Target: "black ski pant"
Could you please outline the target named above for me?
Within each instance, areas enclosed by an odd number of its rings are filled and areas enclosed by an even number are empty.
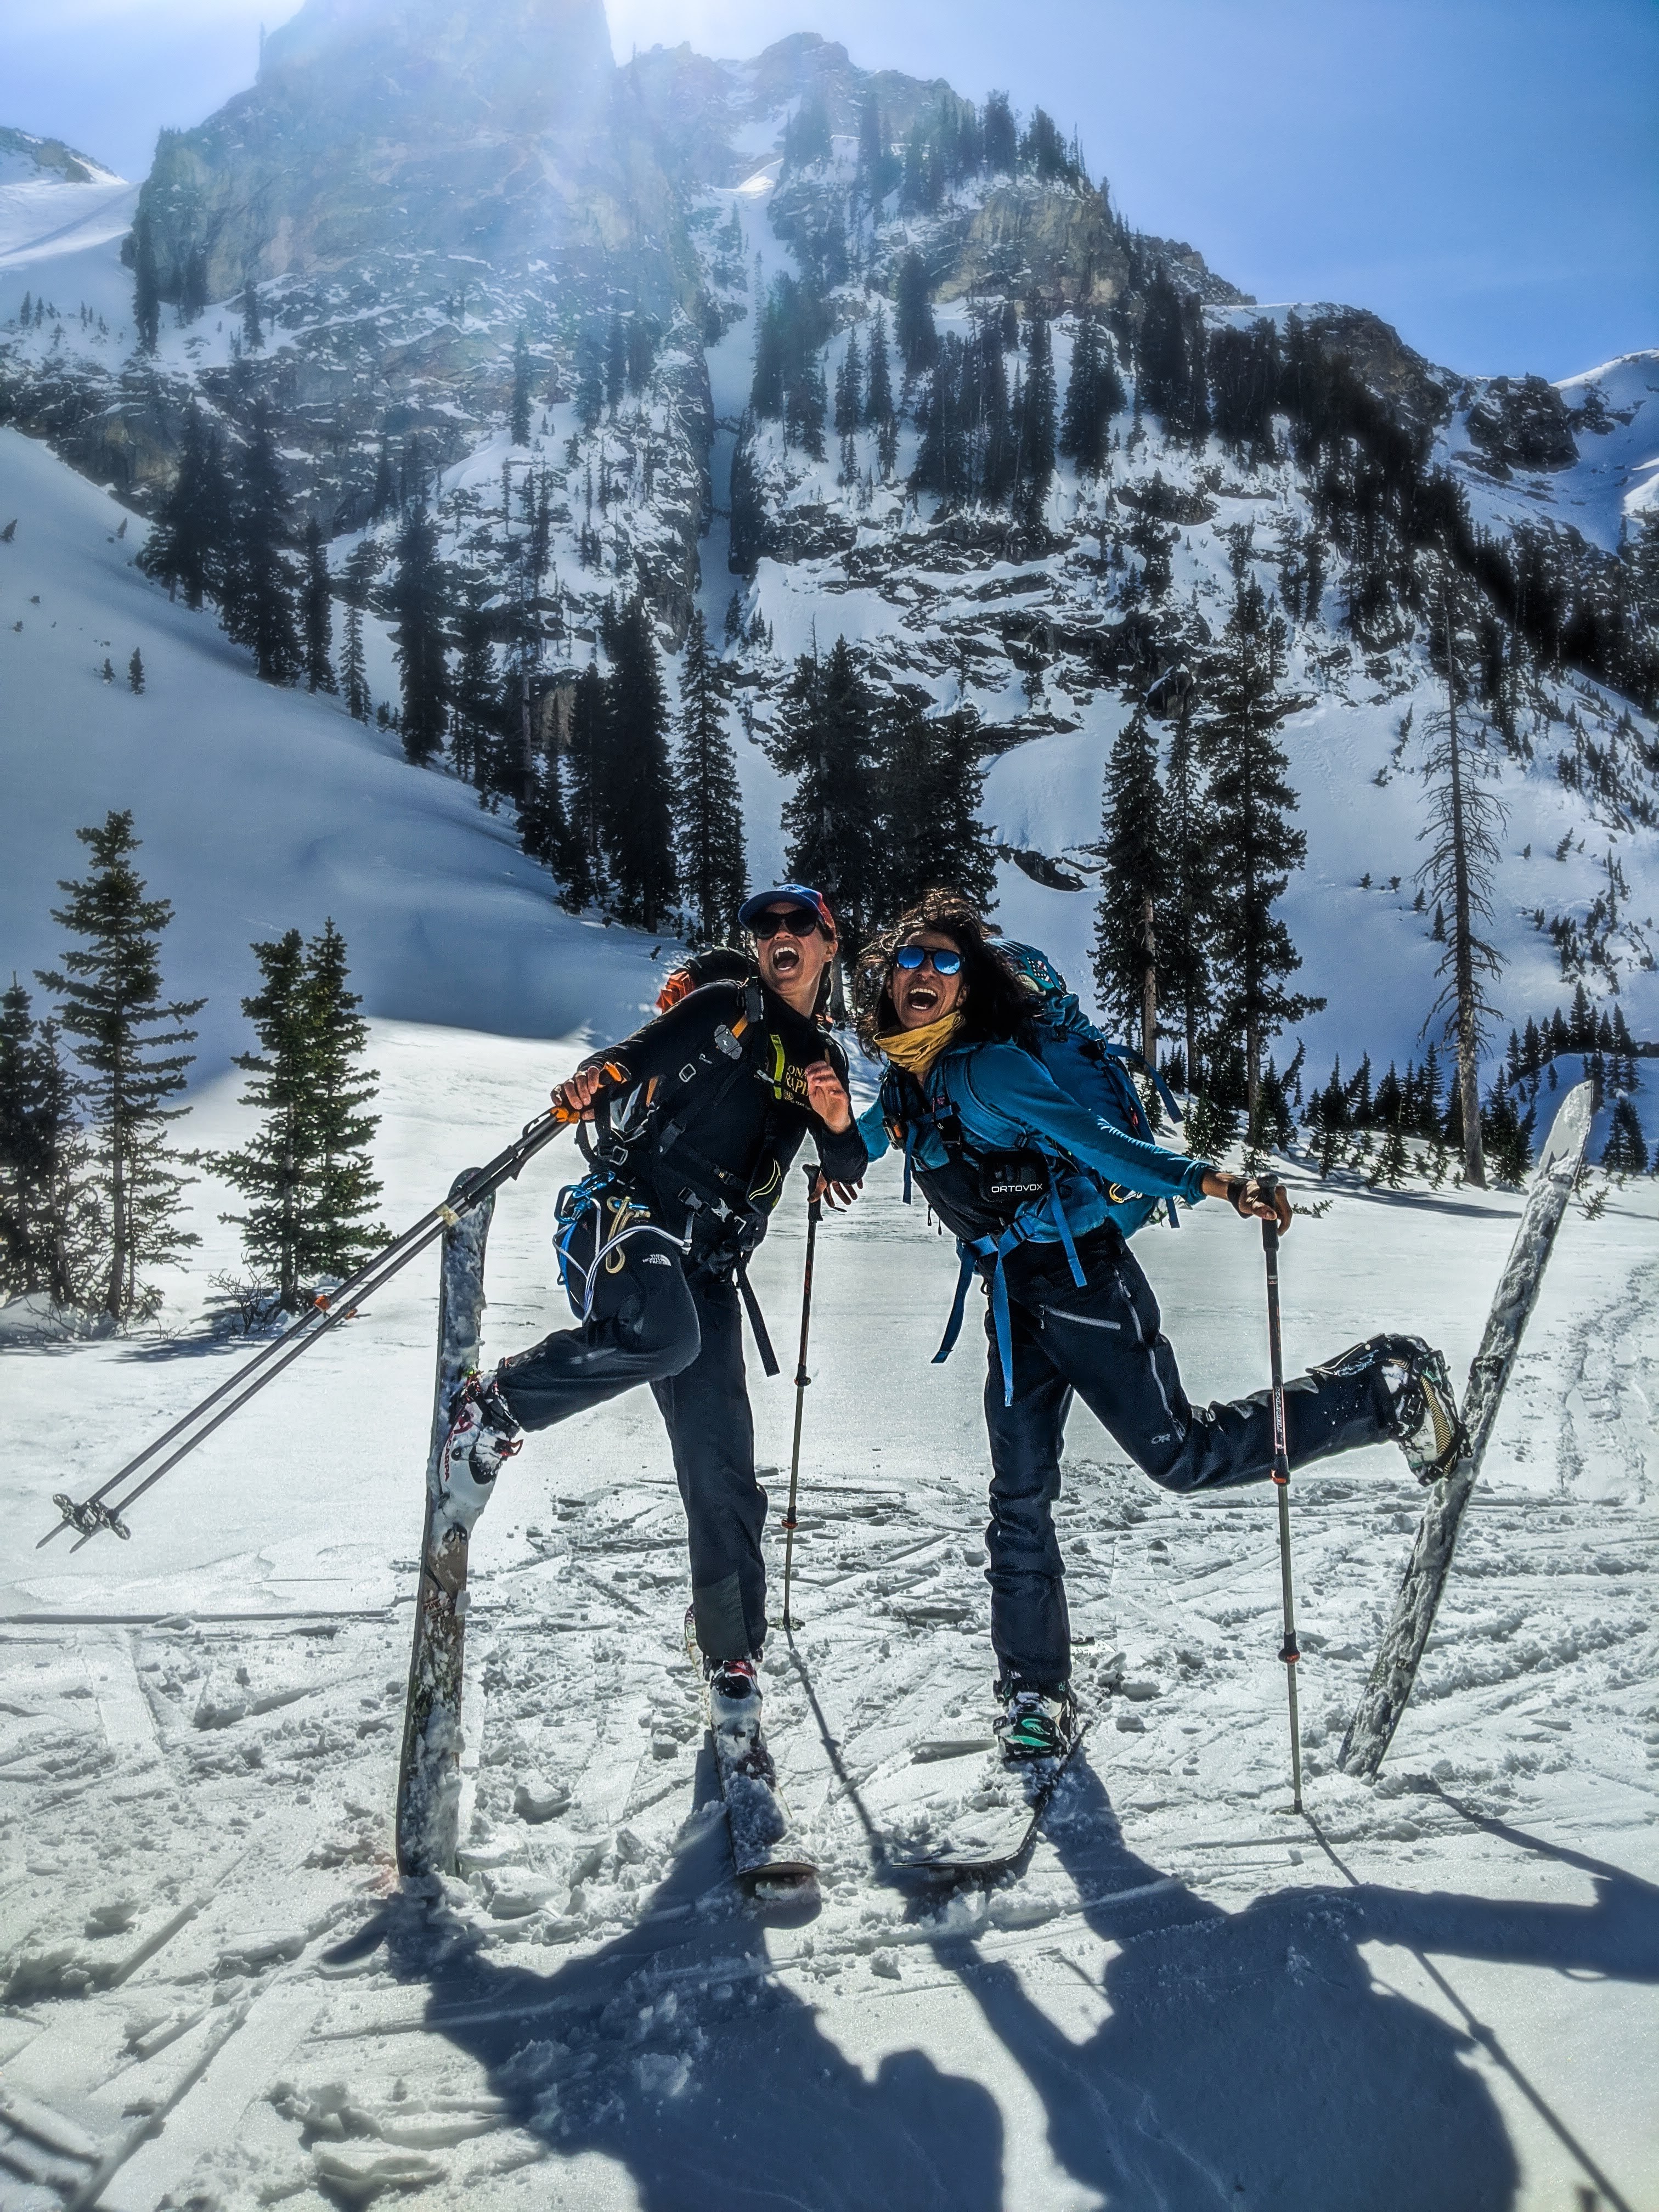
[[[1012,1403],[1005,1403],[1005,1380],[991,1315],[987,1315],[989,1362],[984,1397],[993,1471],[988,1544],[992,1638],[1001,1675],[1056,1695],[1070,1677],[1070,1638],[1061,1555],[1052,1521],[1066,1421],[1074,1392],[1140,1468],[1164,1488],[1183,1492],[1269,1480],[1273,1468],[1272,1391],[1197,1408],[1187,1398],[1150,1284],[1118,1232],[1109,1228],[1079,1248],[1087,1281],[1077,1287],[1062,1254],[1024,1247],[1007,1266],[1013,1373]],[[1291,1466],[1389,1437],[1389,1395],[1380,1372],[1381,1354],[1365,1347],[1362,1355],[1285,1383],[1285,1418]]]
[[[714,1662],[760,1653],[766,1635],[765,1572],[760,1542],[769,1501],[755,1474],[753,1421],[746,1391],[738,1294],[732,1277],[689,1267],[678,1245],[645,1226],[651,1215],[631,1201],[623,1225],[635,1231],[598,1262],[588,1320],[501,1363],[498,1384],[514,1417],[527,1430],[540,1430],[607,1401],[640,1383],[649,1383],[665,1420],[687,1519],[693,1606],[700,1649]],[[573,1255],[581,1266],[590,1265],[601,1218],[598,1206],[589,1209],[574,1242]],[[605,1234],[616,1228],[619,1193],[603,1198]],[[572,1276],[580,1297],[584,1278]]]

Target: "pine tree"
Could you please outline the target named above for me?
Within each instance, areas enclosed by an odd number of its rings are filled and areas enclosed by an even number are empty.
[[[796,444],[813,459],[825,458],[824,430],[828,410],[823,365],[815,350],[800,366],[788,385],[786,401],[786,434],[790,441]]]
[[[573,835],[573,864],[567,884],[568,895],[576,910],[597,901],[605,884],[605,829],[607,805],[606,775],[611,757],[608,706],[605,682],[592,661],[578,678],[569,723],[568,741],[571,772],[567,814]]]
[[[387,437],[382,433],[378,459],[375,480],[370,503],[370,521],[378,523],[392,510],[396,502],[396,486]]]
[[[688,635],[681,688],[681,732],[676,762],[675,809],[678,878],[689,941],[696,947],[726,941],[747,884],[743,820],[735,753],[726,733],[714,665],[709,653],[704,619],[700,611],[694,613]]]
[[[1018,166],[1018,132],[1007,94],[993,90],[988,96],[983,116],[983,141],[986,167],[992,175],[1015,175]]]
[[[1609,1175],[1624,1176],[1646,1174],[1649,1167],[1649,1150],[1633,1102],[1626,1095],[1614,1099],[1607,1138],[1600,1164]]]
[[[249,275],[244,289],[242,342],[245,351],[252,352],[263,349],[264,340],[260,318],[257,285],[252,276]]]
[[[1138,705],[1114,744],[1106,768],[1101,851],[1104,862],[1102,892],[1097,913],[1094,974],[1100,1001],[1126,1036],[1139,1036],[1139,1049],[1155,1066],[1159,975],[1158,935],[1170,875],[1164,836],[1164,797],[1158,780],[1158,750],[1143,705]]]
[[[1158,415],[1169,436],[1196,439],[1207,426],[1207,406],[1205,398],[1200,319],[1198,325],[1199,359],[1194,359],[1192,317],[1188,301],[1175,286],[1165,266],[1159,263],[1148,283],[1139,339],[1137,401]],[[1199,309],[1194,298],[1190,308]]]
[[[179,467],[138,564],[146,574],[167,586],[172,597],[182,591],[188,605],[199,610],[205,599],[222,596],[233,537],[231,503],[221,442],[192,401],[185,417]]]
[[[1189,1085],[1198,1087],[1199,1038],[1206,1027],[1210,984],[1209,946],[1212,900],[1209,819],[1192,730],[1193,686],[1183,672],[1175,726],[1171,733],[1164,784],[1170,881],[1158,924],[1158,955],[1167,1000],[1182,1011],[1185,1067]]]
[[[451,753],[458,771],[482,793],[505,787],[494,760],[507,731],[501,684],[495,659],[496,623],[489,610],[490,588],[484,580],[474,576],[465,584],[456,625],[458,658],[453,689]]]
[[[521,326],[515,337],[514,354],[514,375],[509,417],[509,433],[511,442],[515,447],[528,446],[531,436],[531,359],[525,330]]]
[[[603,834],[617,918],[651,932],[661,927],[677,895],[672,828],[672,785],[667,746],[667,702],[647,610],[641,596],[618,610],[607,608],[601,635],[612,665],[605,692],[610,753],[604,781]]]
[[[561,902],[574,912],[586,901],[573,900],[573,879],[585,877],[585,865],[568,817],[556,750],[532,766],[526,779],[521,773],[517,824],[521,848],[527,856],[545,865],[564,886]]]
[[[1058,442],[1060,453],[1073,460],[1081,474],[1098,474],[1104,465],[1112,416],[1124,407],[1127,398],[1108,337],[1093,315],[1085,313],[1079,325],[1073,343],[1066,400]]]
[[[292,538],[288,497],[282,481],[272,420],[263,403],[253,414],[232,507],[230,558],[227,565],[223,605],[224,626],[231,637],[252,650],[261,679],[284,685],[295,680],[303,663],[295,609],[295,580],[288,550]]]
[[[895,339],[908,376],[916,376],[931,365],[938,349],[938,337],[930,298],[930,289],[926,267],[920,254],[913,249],[904,255],[897,274]]]
[[[891,693],[874,714],[874,736],[879,832],[875,888],[865,896],[873,901],[875,920],[888,920],[934,887],[955,888],[985,911],[994,904],[995,865],[983,823],[978,818],[985,775],[978,753],[977,720],[971,710],[931,715],[927,694],[907,684]]]
[[[890,374],[885,313],[882,305],[878,303],[870,333],[865,395],[864,422],[872,427],[878,427],[892,418],[895,412]]]
[[[1015,507],[1027,530],[1042,530],[1044,507],[1052,481],[1056,454],[1056,397],[1048,325],[1042,316],[1034,313],[1028,321],[1026,368],[1018,410],[1016,472],[1014,488]]]
[[[349,556],[341,593],[346,607],[345,647],[342,673],[346,708],[351,717],[365,723],[369,720],[372,703],[367,679],[363,639],[363,617],[368,606],[370,592],[385,559],[377,542],[364,537]]]
[[[158,345],[161,299],[151,222],[148,212],[141,210],[134,226],[134,323],[141,354],[153,356]]]
[[[88,1112],[106,1260],[102,1288],[103,1310],[117,1321],[149,1317],[159,1304],[159,1294],[139,1281],[143,1267],[171,1262],[198,1239],[177,1225],[178,1204],[185,1184],[165,1144],[166,1125],[185,1110],[165,1103],[184,1089],[195,1031],[185,1025],[205,1001],[165,1001],[161,994],[160,937],[173,915],[169,901],[149,897],[131,857],[138,848],[130,812],[111,811],[102,824],[76,830],[92,856],[93,872],[83,880],[60,883],[67,901],[52,919],[85,942],[65,953],[63,972],[40,971],[39,981],[63,999],[60,1020],[83,1070],[80,1090]]]
[[[626,332],[620,313],[613,311],[608,325],[605,358],[605,386],[606,404],[611,416],[614,420],[626,391],[628,361]]]
[[[1485,986],[1502,970],[1500,955],[1479,930],[1492,922],[1492,882],[1498,859],[1499,803],[1481,784],[1459,719],[1460,706],[1468,710],[1468,642],[1460,632],[1456,584],[1449,560],[1443,560],[1437,625],[1445,661],[1447,705],[1427,721],[1429,746],[1425,763],[1430,820],[1420,836],[1432,842],[1416,879],[1437,902],[1437,920],[1449,903],[1449,934],[1443,929],[1446,949],[1436,972],[1445,980],[1427,1021],[1443,1012],[1457,1052],[1456,1090],[1462,1135],[1465,1180],[1476,1188],[1486,1187],[1479,1096],[1480,1062],[1494,1011]]]
[[[305,666],[308,690],[335,693],[338,687],[331,659],[332,632],[332,582],[319,523],[314,518],[308,520],[304,537],[305,572],[301,592],[301,612]]]
[[[0,1002],[0,1297],[45,1292],[54,1304],[68,1307],[83,1304],[90,1291],[85,1269],[96,1256],[96,1224],[84,1180],[88,1153],[76,1117],[78,1085],[62,1059],[57,1024],[32,1019],[29,996],[15,978]]]
[[[426,765],[443,747],[449,690],[447,581],[438,552],[437,532],[422,497],[411,510],[399,533],[395,550],[396,569],[386,595],[401,681],[402,708],[401,733],[405,757],[415,765]]]
[[[856,431],[862,418],[862,362],[856,327],[849,332],[843,357],[836,379],[834,425],[836,434],[844,438]]]
[[[377,1073],[359,1065],[368,1041],[368,1025],[360,1014],[361,998],[350,991],[344,940],[329,918],[322,933],[307,945],[306,988],[310,1068],[308,1129],[317,1167],[316,1198],[300,1245],[301,1268],[308,1275],[344,1279],[386,1234],[371,1218],[380,1189],[368,1149],[380,1119],[364,1110],[374,1098]]]
[[[1263,1056],[1271,1036],[1325,1002],[1287,991],[1283,983],[1301,964],[1284,921],[1273,909],[1305,856],[1306,837],[1290,823],[1297,801],[1285,776],[1288,761],[1274,734],[1291,706],[1279,688],[1284,667],[1285,626],[1269,610],[1259,584],[1249,575],[1237,585],[1234,609],[1219,646],[1206,660],[1200,683],[1206,706],[1198,732],[1201,761],[1208,771],[1213,830],[1214,935],[1212,956],[1224,1030],[1243,1045],[1248,1107],[1253,1120],[1256,1115]]]
[[[140,648],[135,647],[129,661],[128,676],[130,690],[136,695],[141,695],[145,688],[145,672]]]
[[[862,945],[878,920],[883,864],[871,827],[880,817],[874,752],[874,703],[844,637],[839,637],[826,661],[811,653],[800,656],[784,696],[780,729],[767,748],[776,766],[796,777],[795,787],[782,812],[790,878],[812,884],[827,893],[841,921],[842,939],[849,949]]]

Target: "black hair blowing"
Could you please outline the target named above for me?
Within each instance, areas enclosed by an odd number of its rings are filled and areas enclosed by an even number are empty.
[[[1034,1012],[1032,990],[989,938],[995,926],[988,924],[974,902],[953,889],[932,889],[865,946],[858,963],[854,988],[856,1030],[866,1055],[879,1057],[877,1037],[900,1026],[890,989],[894,957],[900,946],[927,931],[946,937],[963,955],[962,1042],[1005,1042],[1016,1036]]]

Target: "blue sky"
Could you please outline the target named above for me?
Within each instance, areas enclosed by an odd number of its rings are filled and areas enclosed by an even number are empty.
[[[1263,300],[1334,299],[1374,307],[1430,356],[1467,372],[1533,369],[1557,377],[1659,340],[1659,6],[1655,0],[954,0],[949,13],[928,0],[610,0],[616,51],[687,40],[707,52],[744,54],[795,28],[840,38],[858,62],[942,76],[977,98],[994,85],[1079,129],[1087,156],[1133,222],[1194,243],[1218,270]],[[194,122],[252,78],[259,25],[294,12],[285,0],[4,0],[0,8],[0,121],[63,136],[133,176],[143,173],[159,125]]]

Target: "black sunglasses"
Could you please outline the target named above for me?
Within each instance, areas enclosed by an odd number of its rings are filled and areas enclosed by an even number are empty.
[[[781,911],[767,910],[757,916],[750,927],[756,940],[765,942],[782,932],[799,939],[805,939],[821,928],[821,918],[814,909],[803,906]]]
[[[908,944],[898,948],[894,954],[894,967],[910,972],[920,970],[927,963],[931,963],[936,974],[942,977],[954,976],[961,970],[963,957],[958,950],[931,947],[915,944]]]

